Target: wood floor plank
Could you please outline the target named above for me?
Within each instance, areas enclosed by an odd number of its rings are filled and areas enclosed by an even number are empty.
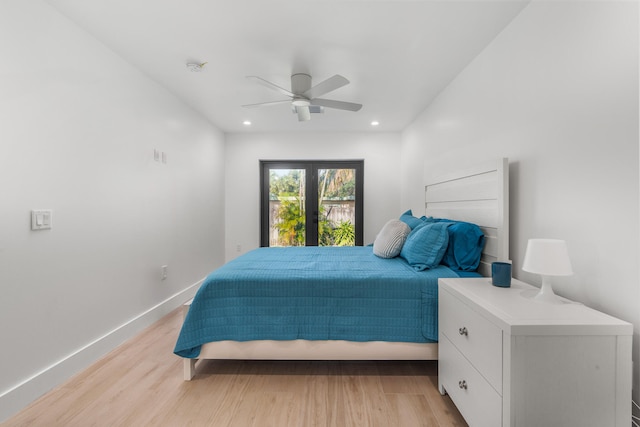
[[[278,361],[206,360],[197,363],[195,379],[188,382],[182,381],[182,360],[172,353],[182,320],[181,311],[176,310],[90,367],[39,399],[4,423],[3,427],[169,426],[260,427],[272,426],[331,427],[400,427],[429,426],[438,427],[467,426],[448,396],[440,396],[437,387],[437,361],[399,361],[395,362],[355,361]]]
[[[432,411],[438,420],[440,427],[466,427],[468,426],[464,419],[448,396],[441,396],[438,387],[438,381],[437,376],[429,376],[427,381],[420,384],[422,390]]]
[[[394,426],[409,426],[432,427],[439,427],[440,425],[436,417],[432,412],[424,395],[414,394],[403,394],[391,394],[385,395],[389,403],[391,418]]]

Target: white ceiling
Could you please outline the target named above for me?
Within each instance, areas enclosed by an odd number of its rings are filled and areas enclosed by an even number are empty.
[[[372,131],[371,120],[378,120],[380,124],[375,131],[402,131],[461,70],[526,6],[528,1],[385,0],[46,0],[50,4],[151,78],[165,87],[225,132],[306,131]],[[314,114],[310,122],[299,122],[287,104],[257,109],[243,109],[240,105],[286,99],[281,95],[245,77],[256,75],[285,88],[290,89],[290,75],[299,72],[311,74],[314,85],[338,73],[350,80],[350,84],[327,94],[322,97],[364,104],[359,112],[325,109],[325,114]],[[200,73],[189,72],[185,64],[208,62]],[[248,119],[253,123],[249,128],[241,123]]]

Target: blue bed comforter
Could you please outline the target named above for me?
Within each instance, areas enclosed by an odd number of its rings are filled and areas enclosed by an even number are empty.
[[[196,294],[182,328],[174,350],[175,354],[189,358],[198,357],[201,345],[208,342],[226,340],[244,341],[253,340],[328,340],[426,342],[437,341],[437,280],[441,277],[458,277],[455,272],[444,266],[418,273],[401,258],[384,259],[374,256],[371,247],[291,247],[287,248],[259,248],[233,260],[210,274]]]

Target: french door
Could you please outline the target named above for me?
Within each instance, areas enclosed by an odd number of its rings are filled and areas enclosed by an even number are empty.
[[[261,161],[261,246],[361,246],[363,242],[363,160],[354,161]]]

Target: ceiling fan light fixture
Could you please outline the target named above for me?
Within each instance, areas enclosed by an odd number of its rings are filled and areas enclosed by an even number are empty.
[[[293,105],[296,107],[309,107],[311,104],[309,100],[304,98],[297,97],[293,99],[292,104]]]
[[[323,114],[324,112],[324,107],[316,105],[309,105],[309,107],[308,107],[311,114]],[[296,108],[293,104],[291,107],[293,113],[296,114],[297,112]]]

